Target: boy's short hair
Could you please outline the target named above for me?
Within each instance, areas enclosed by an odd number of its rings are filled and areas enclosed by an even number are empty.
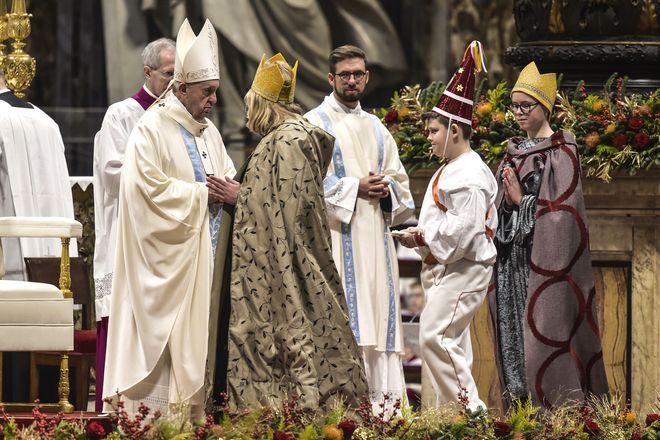
[[[329,63],[329,71],[334,75],[336,72],[336,64],[340,62],[349,59],[356,58],[360,58],[364,61],[366,69],[367,63],[367,59],[366,55],[364,51],[358,47],[351,45],[344,45],[334,49],[330,54],[328,59]]]
[[[434,111],[430,111],[422,114],[422,119],[425,123],[432,119],[436,120],[445,127],[449,128],[449,119],[446,117]],[[471,126],[458,121],[452,120],[452,124],[456,124],[460,129],[465,139],[468,140],[470,139],[472,130]]]

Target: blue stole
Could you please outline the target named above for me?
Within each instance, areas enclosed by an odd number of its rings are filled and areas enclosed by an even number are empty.
[[[357,305],[357,293],[353,257],[351,224],[341,223],[342,243],[342,253],[344,272],[343,280],[346,293],[350,325],[358,344],[360,344],[360,335]],[[389,219],[384,215],[384,231],[383,238],[387,269],[387,280],[389,296],[388,301],[388,320],[386,344],[386,350],[390,352],[395,351],[396,341],[396,325],[398,317],[396,315],[396,303],[398,299],[395,294],[389,238],[387,233],[389,229]],[[335,170],[335,174],[324,179],[324,190],[328,190],[346,175],[339,139],[335,134],[329,115],[320,106],[312,110],[322,119],[325,131],[332,135],[335,139],[332,162]],[[378,173],[382,172],[384,157],[384,140],[382,123],[375,115],[367,114],[376,134],[378,151]]]
[[[206,182],[206,175],[204,169],[193,135],[186,130],[183,126],[180,126],[180,130],[189,156],[193,166],[196,182]],[[209,222],[212,251],[212,256],[214,256],[216,250],[219,232],[222,206],[218,204],[209,205]]]

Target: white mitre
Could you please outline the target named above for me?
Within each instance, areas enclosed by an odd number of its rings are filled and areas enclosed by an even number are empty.
[[[217,35],[215,30],[209,20],[207,19],[199,34],[195,35],[187,19],[185,19],[179,30],[176,41],[176,50],[174,80],[184,83],[192,83],[210,80],[219,80],[219,75],[218,50]]]

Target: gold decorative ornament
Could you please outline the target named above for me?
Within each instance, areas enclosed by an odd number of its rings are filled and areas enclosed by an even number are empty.
[[[70,288],[71,284],[70,269],[70,251],[69,253],[70,238],[61,238],[62,246],[62,252],[60,265],[60,269],[59,286],[64,298],[73,298],[73,294]]]
[[[74,409],[73,405],[69,402],[69,396],[70,392],[68,356],[66,352],[61,354],[60,365],[60,374],[58,392],[59,400],[58,404],[62,413],[71,413]],[[62,293],[64,298],[73,298],[73,294],[70,288],[71,284],[70,265],[70,253],[69,249],[70,243],[70,238],[63,237],[61,240],[62,246],[60,266],[59,288]]]
[[[561,14],[561,7],[559,3],[560,0],[552,0],[550,15],[549,20],[548,29],[551,33],[556,34],[562,34],[565,30]]]
[[[6,0],[0,0],[0,70],[4,70],[3,66],[5,57],[5,47],[4,41],[8,39],[7,22],[8,24],[7,18],[8,19],[7,15]]]
[[[23,51],[26,44],[23,42],[30,34],[31,30],[30,19],[33,15],[26,13],[25,0],[13,0],[12,5],[11,13],[5,15],[7,18],[7,37],[13,39],[12,45],[13,51],[4,58],[3,68],[8,87],[13,90],[17,97],[21,98],[25,97],[24,91],[29,87],[36,73],[36,62],[32,56]]]
[[[650,34],[657,33],[660,29],[658,22],[658,19],[653,0],[644,0],[643,2],[638,28],[641,33],[648,33]]]
[[[68,356],[65,352],[61,355],[60,370],[60,374],[58,390],[59,400],[58,404],[61,412],[64,413],[72,413],[74,409],[73,405],[69,401],[70,388],[69,379],[69,369]]]

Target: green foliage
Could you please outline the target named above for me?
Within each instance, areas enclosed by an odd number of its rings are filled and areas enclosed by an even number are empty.
[[[102,438],[114,440],[124,440],[140,438],[155,440],[187,440],[191,439],[210,440],[281,440],[464,440],[527,439],[544,440],[557,439],[570,440],[603,439],[660,439],[660,401],[656,402],[647,416],[639,416],[618,396],[611,397],[594,397],[586,401],[569,403],[552,409],[535,407],[528,401],[515,403],[504,417],[482,411],[473,412],[455,402],[414,412],[403,404],[401,415],[386,419],[368,415],[358,417],[348,425],[347,410],[338,406],[325,413],[319,411],[313,414],[307,409],[300,408],[286,401],[281,408],[265,408],[224,414],[220,424],[213,424],[209,417],[204,425],[193,423],[174,407],[167,415],[142,421],[149,428],[144,435],[128,434],[116,429]],[[51,440],[80,440],[99,437],[88,437],[85,428],[90,422],[83,419],[64,419],[59,415],[35,414],[35,423],[20,429],[14,421],[0,410],[0,438],[7,440]],[[287,420],[299,421],[290,424]],[[357,413],[366,408],[361,406]]]

